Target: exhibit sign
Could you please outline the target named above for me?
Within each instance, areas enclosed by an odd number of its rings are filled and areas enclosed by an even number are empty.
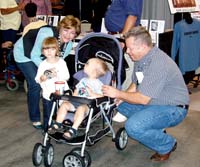
[[[169,4],[170,10],[172,14],[177,13],[190,12],[194,12],[199,11],[199,0],[168,0]]]

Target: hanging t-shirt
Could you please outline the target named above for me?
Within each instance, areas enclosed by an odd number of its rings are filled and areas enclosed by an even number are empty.
[[[192,71],[196,70],[200,65],[200,46],[199,48],[200,40],[200,21],[195,19],[192,20],[194,21],[190,24],[189,24],[184,20],[182,20],[176,23],[174,29],[172,45],[171,54],[172,59],[176,60],[175,59],[178,53],[179,59],[179,67],[183,75],[185,72]]]

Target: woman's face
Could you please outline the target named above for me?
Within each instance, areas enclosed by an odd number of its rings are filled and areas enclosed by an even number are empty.
[[[76,37],[76,33],[75,28],[68,29],[66,28],[61,28],[60,31],[60,35],[61,43],[66,43],[72,40]]]

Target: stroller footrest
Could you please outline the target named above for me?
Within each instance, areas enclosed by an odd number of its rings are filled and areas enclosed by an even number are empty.
[[[55,132],[57,133],[50,135],[49,133],[49,137],[55,140],[56,142],[60,143],[73,144],[71,145],[75,144],[74,145],[78,144],[82,144],[83,143],[85,139],[85,135],[78,136],[71,140],[68,140],[63,137],[63,133],[59,132]]]
[[[94,135],[88,136],[87,145],[92,145],[96,143],[98,141],[104,136],[108,133],[110,132],[110,128],[109,127],[105,127],[107,128],[100,130]]]

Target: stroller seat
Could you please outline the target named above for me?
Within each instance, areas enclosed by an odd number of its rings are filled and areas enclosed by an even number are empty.
[[[103,113],[106,109],[105,115],[108,119],[110,122],[111,118],[111,112],[106,110],[112,106],[114,107],[114,101],[111,99],[107,97],[103,97],[94,99],[90,99],[82,97],[78,97],[70,95],[65,95],[59,96],[55,94],[52,94],[50,99],[58,103],[59,103],[60,100],[65,101],[75,102],[77,103],[89,105],[88,106],[90,110],[89,113],[84,119],[79,127],[78,132],[78,136],[73,140],[69,141],[66,141],[62,135],[64,134],[59,132],[58,132],[52,135],[50,133],[50,137],[52,137],[57,140],[55,141],[62,142],[79,143],[84,141],[85,137],[85,133],[84,132],[87,128],[88,120],[91,124],[92,123],[100,117],[102,117],[102,111]],[[63,123],[64,130],[63,131],[67,130],[73,125],[74,117],[74,111],[68,111],[68,113]],[[113,83],[112,80],[113,79],[112,72],[108,69],[107,73],[100,77],[99,79],[103,84],[110,85]],[[74,74],[75,84],[81,80],[83,78],[87,76],[84,72],[85,71],[81,70]],[[90,112],[92,112],[91,116]],[[79,132],[80,129],[81,132]]]

